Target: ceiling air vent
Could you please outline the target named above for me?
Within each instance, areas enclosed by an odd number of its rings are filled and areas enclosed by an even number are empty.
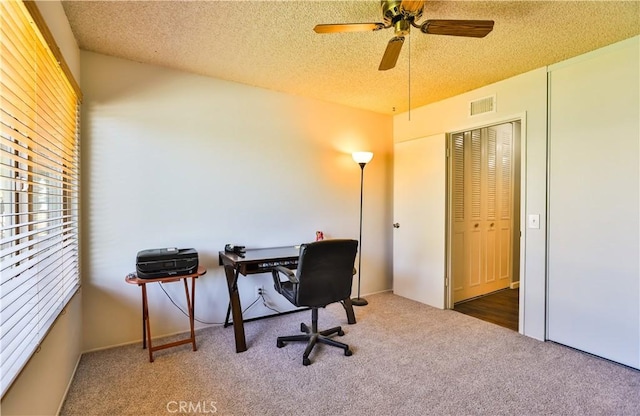
[[[488,113],[496,112],[496,96],[495,95],[486,97],[469,102],[469,115],[472,116]]]

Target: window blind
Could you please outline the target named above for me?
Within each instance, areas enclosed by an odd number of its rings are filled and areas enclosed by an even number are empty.
[[[79,142],[78,135],[79,91],[46,27],[34,4],[26,4],[21,1],[1,1],[0,6],[0,212],[1,228],[0,251],[0,382],[3,395],[36,350],[59,315],[80,286],[78,253],[79,175]]]

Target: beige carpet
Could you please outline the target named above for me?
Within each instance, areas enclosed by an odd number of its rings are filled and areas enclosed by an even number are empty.
[[[540,342],[504,328],[451,311],[439,310],[387,293],[368,296],[369,306],[356,308],[357,324],[347,326],[345,312],[339,304],[320,311],[320,329],[342,324],[346,334],[338,339],[350,344],[354,354],[347,358],[340,349],[320,345],[311,355],[311,366],[302,366],[303,343],[292,343],[278,350],[275,339],[279,335],[296,334],[301,321],[310,322],[309,311],[246,323],[249,351],[235,354],[232,328],[212,327],[197,332],[198,352],[192,352],[190,344],[154,353],[155,363],[148,363],[148,353],[138,344],[83,355],[61,415],[164,415],[181,414],[254,415],[608,415],[638,415],[640,410],[640,372],[557,344]]]

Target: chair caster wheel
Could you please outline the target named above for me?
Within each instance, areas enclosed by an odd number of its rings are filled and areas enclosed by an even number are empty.
[[[284,347],[285,345],[285,343],[283,341],[277,340],[277,347],[280,348]]]
[[[344,355],[346,356],[350,356],[352,355],[352,351],[350,349],[346,349],[348,350],[345,350]]]
[[[308,358],[303,358],[303,365],[306,366],[310,365],[311,363],[310,359]]]
[[[338,336],[343,336],[345,334],[343,330],[341,328],[337,333]]]

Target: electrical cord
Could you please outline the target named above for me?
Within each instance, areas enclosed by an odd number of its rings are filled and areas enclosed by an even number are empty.
[[[273,311],[279,314],[282,313],[282,312],[268,305],[267,306],[266,300],[264,296],[264,292],[262,291],[261,291],[259,296],[262,298],[262,303],[264,307]]]
[[[264,294],[261,293],[255,300],[242,311],[243,315],[253,306],[261,299],[262,299],[263,306],[276,312],[280,313],[280,312],[266,304],[266,299],[264,298]],[[161,282],[157,282],[160,286],[161,290],[162,290],[173,305],[183,314],[187,317],[189,317],[189,315],[182,307],[177,304],[163,286]],[[194,316],[194,320],[200,323],[208,325],[224,325],[224,323],[218,322],[209,322],[203,321],[199,319]]]
[[[253,302],[242,311],[243,314],[254,305],[260,300],[260,297],[257,297]]]
[[[162,284],[161,282],[157,282],[164,293],[174,306],[187,317],[189,317],[189,314],[183,310],[181,306],[180,306],[176,303],[165,289]],[[209,322],[203,321],[199,319],[194,316],[194,320],[200,323],[210,325],[224,325],[224,323],[213,322]]]

